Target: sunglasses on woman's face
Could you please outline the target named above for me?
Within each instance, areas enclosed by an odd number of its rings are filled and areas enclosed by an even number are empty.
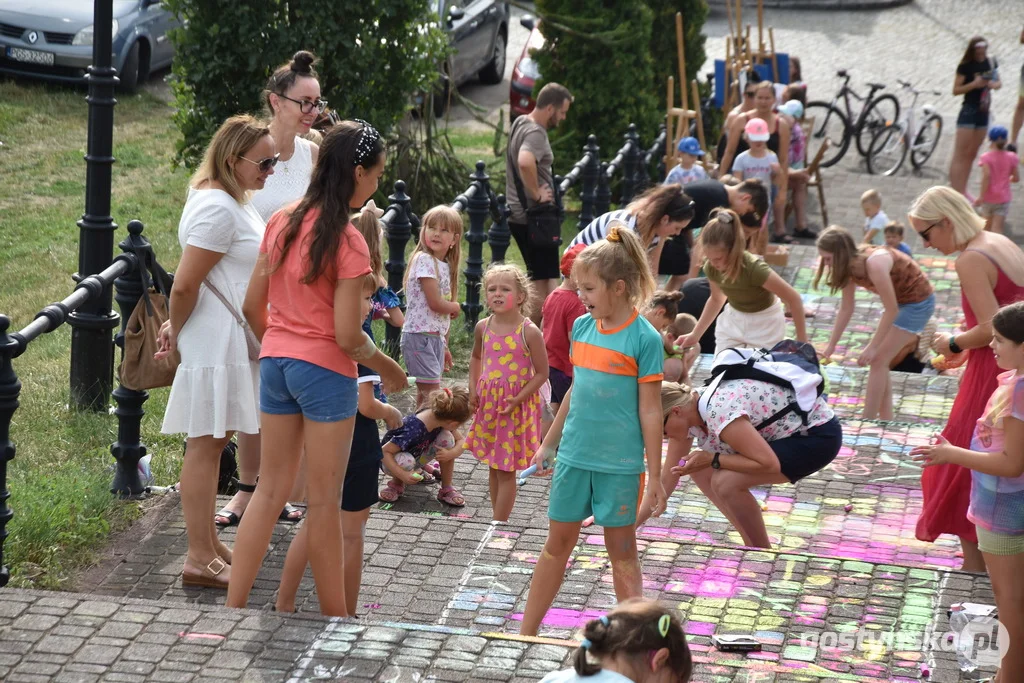
[[[756,91],[744,91],[744,96],[748,98],[752,98],[756,96]]]
[[[259,173],[266,173],[276,166],[280,157],[280,153],[273,156],[256,161],[251,160],[243,156],[239,155],[239,158],[244,160],[259,167]]]
[[[930,232],[942,222],[942,218],[940,220],[930,225],[924,230],[919,232],[921,239],[925,241],[929,241],[929,236]]]

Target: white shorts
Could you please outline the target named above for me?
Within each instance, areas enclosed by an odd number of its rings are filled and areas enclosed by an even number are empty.
[[[715,355],[727,348],[737,347],[742,348],[770,348],[786,337],[786,323],[783,306],[777,298],[767,309],[754,313],[746,313],[735,310],[728,302],[717,320],[715,335]]]

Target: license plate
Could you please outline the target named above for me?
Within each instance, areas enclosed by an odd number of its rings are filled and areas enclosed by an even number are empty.
[[[7,47],[7,58],[17,61],[34,64],[50,66],[54,65],[54,53],[45,52],[14,47]]]

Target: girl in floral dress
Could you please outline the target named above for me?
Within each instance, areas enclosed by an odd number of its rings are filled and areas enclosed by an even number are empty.
[[[489,465],[489,485],[494,521],[507,521],[515,502],[517,490],[516,471],[526,468],[540,444],[542,401],[540,390],[548,379],[548,360],[542,332],[526,317],[526,306],[529,299],[529,282],[526,274],[513,264],[499,264],[488,269],[482,282],[487,304],[492,315],[476,324],[469,380],[471,399],[476,411],[467,446],[476,458]]]

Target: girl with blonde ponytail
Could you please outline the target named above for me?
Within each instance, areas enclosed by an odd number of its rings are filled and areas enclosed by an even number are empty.
[[[540,476],[553,473],[549,507],[549,536],[535,569],[521,629],[523,635],[535,635],[561,584],[568,556],[577,542],[582,522],[590,515],[605,528],[606,545],[611,560],[617,601],[642,596],[642,578],[636,546],[635,525],[640,500],[658,516],[665,508],[665,493],[661,483],[661,449],[663,422],[661,395],[663,344],[658,331],[638,312],[656,288],[641,240],[629,227],[614,225],[606,237],[579,253],[571,271],[588,314],[574,321],[569,342],[574,381],[559,406],[559,412],[532,462]]]
[[[675,343],[684,348],[696,345],[709,326],[717,319],[715,354],[732,347],[770,348],[786,337],[786,321],[780,299],[785,302],[792,314],[797,340],[807,341],[805,315],[800,294],[777,274],[765,262],[746,250],[746,237],[738,215],[730,209],[716,209],[703,229],[699,238],[705,260],[704,266],[711,292],[695,329]]]

